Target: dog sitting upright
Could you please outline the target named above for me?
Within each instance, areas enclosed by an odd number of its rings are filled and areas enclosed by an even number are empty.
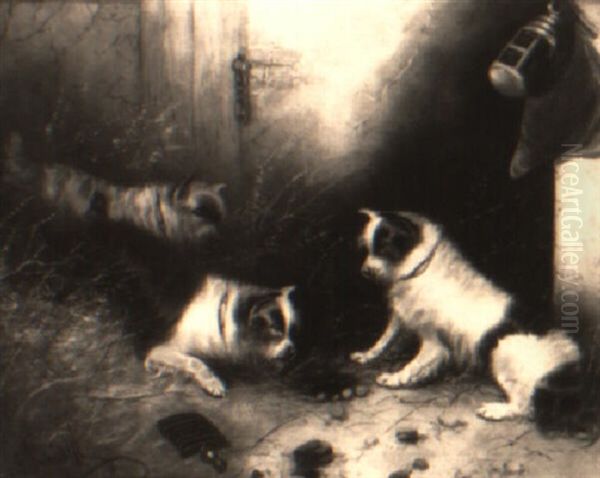
[[[580,355],[578,347],[565,333],[555,330],[542,336],[520,332],[512,323],[510,315],[513,304],[511,296],[475,270],[443,235],[440,227],[420,215],[408,212],[381,213],[362,209],[368,220],[358,241],[368,252],[361,269],[364,275],[383,284],[387,288],[390,316],[385,332],[369,350],[352,354],[352,359],[360,363],[365,363],[378,357],[392,341],[402,325],[418,334],[422,343],[417,354],[404,368],[396,372],[380,374],[376,380],[382,386],[393,388],[420,384],[432,378],[451,362],[461,369],[475,368],[490,360],[490,370],[507,397],[507,403],[486,403],[476,413],[481,417],[492,421],[530,415],[534,391],[545,377],[567,365],[577,363]]]
[[[202,359],[222,359],[229,362],[234,362],[255,358],[277,361],[287,360],[293,355],[294,347],[291,337],[298,317],[292,298],[294,287],[275,289],[245,284],[209,275],[181,314],[168,340],[150,349],[144,362],[147,370],[159,373],[166,369],[176,369],[188,374],[209,394],[216,397],[224,396],[226,387]]]

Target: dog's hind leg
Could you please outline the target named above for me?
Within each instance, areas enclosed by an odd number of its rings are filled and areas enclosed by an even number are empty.
[[[417,385],[426,381],[436,376],[448,362],[450,358],[450,354],[446,346],[433,334],[422,338],[421,346],[416,356],[403,368],[396,372],[380,374],[376,380],[379,385],[390,388]]]
[[[226,387],[222,382],[210,369],[206,364],[199,359],[181,352],[173,347],[163,345],[152,348],[147,355],[145,361],[145,367],[148,371],[160,374],[163,370],[170,370],[181,371],[188,374],[209,394],[216,397],[221,397],[225,395]]]
[[[497,378],[498,383],[505,393],[507,398],[507,402],[488,402],[483,404],[476,412],[479,417],[491,421],[496,421],[507,420],[522,417],[530,417],[532,412],[531,407],[531,401],[535,387],[526,382],[520,382],[518,378],[509,374]]]
[[[401,320],[396,314],[392,314],[385,331],[380,337],[375,344],[365,351],[351,353],[351,359],[357,363],[364,364],[373,360],[380,356],[394,339],[398,333],[401,327]]]
[[[521,417],[530,417],[532,413],[532,399],[536,388],[544,378],[563,365],[577,361],[579,357],[579,351],[575,343],[560,331],[555,331],[542,337],[530,334],[517,334],[506,337],[500,341],[492,354],[492,372],[495,379],[506,395],[507,402],[497,402],[485,403],[477,410],[477,415],[482,418],[495,421]]]

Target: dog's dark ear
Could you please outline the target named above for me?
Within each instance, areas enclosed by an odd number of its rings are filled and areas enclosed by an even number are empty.
[[[352,223],[353,225],[353,230],[355,234],[361,234],[369,223],[374,219],[378,217],[378,213],[372,209],[362,208],[358,210],[356,218]]]
[[[219,183],[212,185],[212,187],[211,188],[214,193],[220,196],[222,196],[223,192],[226,190],[227,186],[227,184],[225,183]]]
[[[358,210],[358,212],[359,216],[370,219],[375,217],[379,215],[380,214],[376,211],[366,208],[362,208]]]
[[[421,228],[413,216],[409,214],[392,212],[393,213],[382,213],[381,215],[385,222],[390,226],[398,233],[409,237],[418,238]]]
[[[293,303],[296,299],[297,297],[297,293],[296,286],[292,285],[293,286],[287,286],[282,288],[281,290],[281,294],[283,297],[287,297],[288,300]]]
[[[181,200],[183,199],[189,194],[190,188],[191,183],[194,181],[195,177],[194,173],[192,173],[179,185],[177,186],[176,191],[176,198],[177,200]]]
[[[421,225],[416,223],[410,215],[401,214],[393,212],[391,213],[382,213],[381,216],[383,220],[375,232],[373,243],[373,253],[389,261],[396,263],[404,259],[407,255],[421,240]]]
[[[240,304],[240,310],[246,310],[249,318],[258,311],[264,308],[276,303],[276,299],[281,295],[281,289],[277,288],[266,288],[249,295],[244,299],[243,304]]]
[[[258,300],[262,302],[271,301],[269,300],[274,300],[278,297],[284,292],[283,288],[270,287],[263,290],[262,290],[258,297]]]
[[[405,234],[401,233],[387,225],[383,225],[376,231],[374,241],[373,253],[378,256],[392,263],[396,263],[404,259],[412,249],[415,244],[411,237]]]

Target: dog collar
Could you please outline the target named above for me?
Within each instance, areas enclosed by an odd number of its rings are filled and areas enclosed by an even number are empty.
[[[412,279],[419,276],[424,273],[430,264],[438,248],[440,242],[438,239],[424,259],[420,262],[409,272],[399,277],[399,280],[407,280]]]
[[[162,210],[160,198],[160,192],[157,190],[155,193],[154,198],[155,206],[157,217],[156,216],[158,228],[161,234],[166,237],[166,226],[164,216]]]
[[[219,333],[222,338],[226,337],[225,336],[225,311],[227,303],[228,296],[228,292],[226,290],[221,297],[219,304],[218,313],[218,319]]]

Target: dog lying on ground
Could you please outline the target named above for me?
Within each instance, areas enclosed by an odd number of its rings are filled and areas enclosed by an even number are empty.
[[[245,362],[254,358],[280,362],[290,359],[294,352],[292,337],[297,320],[297,314],[293,299],[294,287],[276,289],[244,284],[214,276],[208,276],[186,307],[176,323],[168,339],[149,350],[145,360],[145,369],[157,373],[174,369],[188,374],[209,394],[216,397],[223,397],[227,388],[202,359],[221,359],[228,362]]]
[[[376,343],[367,351],[352,353],[352,359],[362,364],[377,358],[387,347],[403,326],[417,333],[421,341],[419,352],[405,367],[396,372],[380,374],[376,380],[378,384],[390,388],[419,385],[433,378],[451,363],[462,369],[484,367],[488,361],[491,373],[506,395],[507,403],[485,403],[476,413],[481,417],[492,421],[531,415],[532,398],[536,388],[551,374],[578,361],[580,354],[578,347],[564,332],[555,329],[542,336],[522,332],[511,320],[512,297],[478,272],[464,259],[452,243],[444,238],[441,228],[424,217],[408,212],[381,213],[366,209],[361,211],[368,220],[359,239],[361,247],[366,248],[367,256],[362,265],[362,273],[386,287],[389,301],[390,315],[386,330]]]

